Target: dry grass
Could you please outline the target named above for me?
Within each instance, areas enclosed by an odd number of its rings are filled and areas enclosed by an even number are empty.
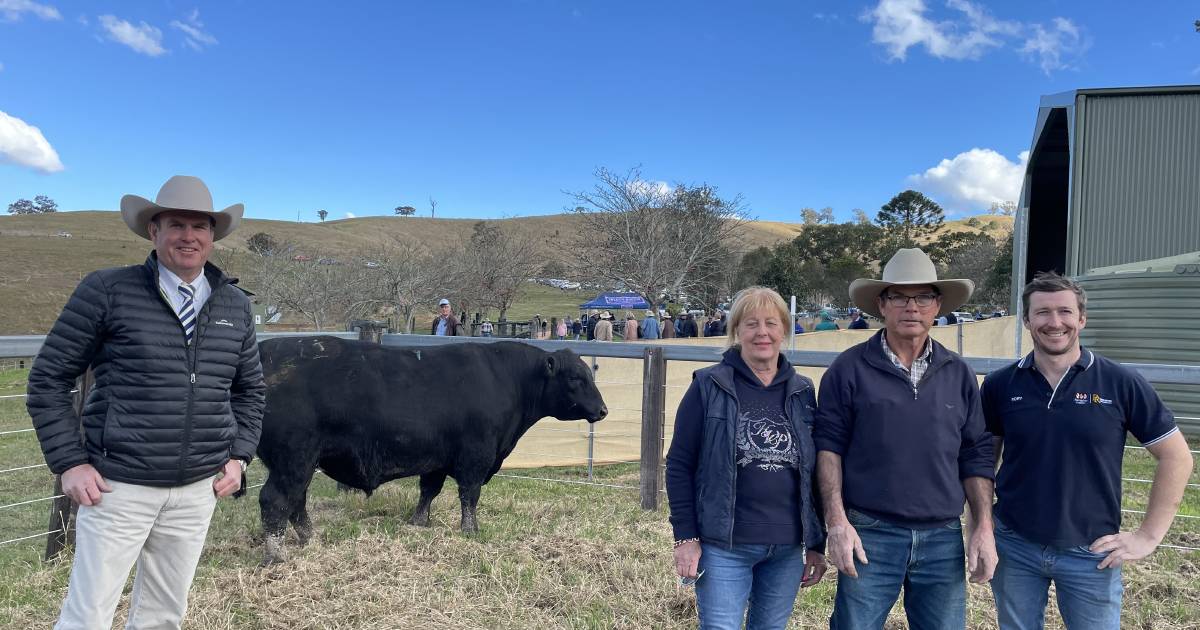
[[[202,630],[232,629],[449,628],[475,629],[626,628],[681,629],[695,627],[693,592],[676,587],[671,573],[670,531],[665,512],[642,512],[632,491],[500,478],[486,486],[480,508],[481,533],[474,538],[457,533],[458,509],[452,486],[435,502],[432,528],[419,528],[402,524],[418,498],[412,480],[389,484],[374,496],[336,494],[327,478],[317,481],[311,506],[319,535],[307,548],[293,550],[290,562],[263,570],[256,565],[261,553],[256,501],[221,502],[193,589],[187,627]],[[1162,550],[1149,561],[1128,567],[1124,628],[1194,629],[1200,621],[1200,555]],[[52,622],[65,588],[69,561],[42,566],[32,561],[7,564],[0,591],[0,626],[16,628],[46,627]],[[811,628],[826,625],[834,591],[832,573],[819,586],[800,594],[790,628]],[[969,628],[995,628],[990,590],[972,585],[969,592]],[[602,482],[624,485],[636,484],[636,466],[615,466],[599,470]],[[541,469],[531,474],[579,479],[580,469]],[[899,607],[888,620],[887,628],[905,628]],[[1062,628],[1051,606],[1048,628]]]

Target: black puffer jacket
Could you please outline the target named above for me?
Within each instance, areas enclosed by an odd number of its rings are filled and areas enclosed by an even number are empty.
[[[189,347],[177,315],[159,289],[157,256],[153,253],[143,265],[102,270],[90,274],[79,284],[50,332],[29,374],[27,405],[48,466],[56,474],[83,463],[91,463],[106,479],[152,486],[175,486],[193,482],[215,474],[229,458],[252,459],[260,436],[265,390],[249,301],[231,278],[209,263],[204,270],[213,292],[197,316],[195,342]],[[81,435],[68,393],[75,381],[90,365],[96,382],[85,403]]]

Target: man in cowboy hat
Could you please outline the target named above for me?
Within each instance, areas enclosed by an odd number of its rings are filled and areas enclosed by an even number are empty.
[[[970,504],[973,525],[965,554],[973,582],[988,582],[996,564],[991,515],[993,460],[991,436],[986,432],[975,374],[962,359],[928,336],[934,318],[965,303],[974,287],[970,279],[939,280],[930,258],[919,249],[902,249],[885,265],[881,280],[857,279],[850,286],[850,298],[860,310],[882,319],[885,327],[868,341],[846,350],[832,363],[822,380],[813,436],[818,453],[817,473],[828,529],[827,555],[839,572],[831,629],[881,628],[902,587],[909,626],[916,628],[965,628],[964,548],[960,520],[965,497]]]
[[[127,628],[179,627],[186,610],[187,596],[217,498],[232,494],[244,485],[243,472],[255,453],[260,434],[265,391],[249,301],[233,280],[207,261],[215,242],[233,232],[244,213],[241,203],[215,212],[208,188],[196,177],[174,176],[164,184],[154,202],[129,194],[121,199],[122,218],[134,233],[153,242],[154,250],[144,264],[92,272],[81,281],[49,333],[29,375],[27,404],[49,469],[60,476],[64,494],[80,505],[76,523],[76,548],[68,591],[56,628],[109,628],[130,568],[137,565]],[[70,389],[89,367],[96,378],[79,418],[74,414]]]
[[[612,314],[608,311],[604,311],[599,317],[594,329],[595,340],[600,341],[613,341]]]
[[[1192,454],[1170,411],[1142,376],[1080,345],[1079,333],[1086,325],[1086,293],[1077,283],[1054,272],[1038,273],[1022,292],[1024,324],[1031,334],[1034,350],[1023,359],[988,375],[980,389],[984,414],[1003,460],[997,476],[995,530],[1000,560],[992,584],[1000,629],[1042,629],[1050,582],[1055,585],[1059,610],[1067,628],[1120,629],[1122,600],[1121,564],[1146,558],[1163,539],[1176,514],[1192,468]],[[1145,515],[1135,530],[1121,532],[1121,470],[1127,434],[1137,439],[1157,462]]]

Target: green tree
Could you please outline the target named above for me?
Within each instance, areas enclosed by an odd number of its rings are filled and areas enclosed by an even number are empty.
[[[57,203],[47,196],[43,195],[39,195],[34,198],[33,204],[35,213],[53,213],[57,211]]]
[[[855,260],[865,265],[873,262],[879,241],[885,236],[883,229],[871,224],[849,223],[805,226],[791,243],[801,258],[815,260],[826,266],[838,257]]]
[[[33,202],[23,198],[11,203],[8,207],[8,213],[20,215],[34,214],[37,212]]]
[[[319,217],[320,221],[324,221],[328,215],[327,211],[323,209],[318,209],[317,213]]]
[[[924,238],[932,236],[940,230],[944,223],[944,211],[940,206],[921,193],[913,190],[907,190],[892,198],[888,203],[882,206],[880,212],[876,215],[875,222],[887,232],[889,239],[893,241],[897,249],[901,247],[916,247]]]
[[[985,295],[988,302],[997,305],[1006,305],[1010,313],[1015,311],[1015,305],[1011,304],[1013,251],[1014,247],[1014,235],[1010,231],[1007,237],[998,247],[997,255],[990,268],[984,283]]]
[[[416,210],[413,206],[399,206],[394,209],[395,215],[400,216],[411,216],[415,214]]]
[[[734,291],[750,286],[759,284],[764,274],[770,265],[773,255],[772,249],[765,246],[760,246],[744,254],[739,263],[734,280]]]
[[[990,271],[1000,250],[992,236],[978,232],[957,232],[943,235],[926,248],[932,259],[941,267],[939,274],[945,277],[971,279],[976,287],[973,301],[987,301],[985,288]]]

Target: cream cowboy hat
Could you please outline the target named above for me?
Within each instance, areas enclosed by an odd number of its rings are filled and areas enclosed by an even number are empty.
[[[214,211],[212,197],[206,185],[197,177],[177,175],[170,178],[161,188],[154,202],[136,195],[124,195],[121,200],[121,212],[123,220],[134,233],[146,239],[150,239],[147,225],[159,212],[177,210],[201,213],[211,216],[215,221],[213,241],[220,240],[236,229],[242,218],[244,207],[240,202],[219,211]]]
[[[974,282],[968,279],[956,279],[938,280],[935,266],[926,253],[917,248],[899,250],[885,265],[880,280],[861,278],[854,280],[849,287],[849,296],[856,306],[864,312],[878,318],[882,319],[877,300],[878,296],[886,289],[892,286],[907,286],[932,285],[938,289],[942,297],[942,306],[938,315],[944,315],[956,309],[968,300],[974,288]]]

